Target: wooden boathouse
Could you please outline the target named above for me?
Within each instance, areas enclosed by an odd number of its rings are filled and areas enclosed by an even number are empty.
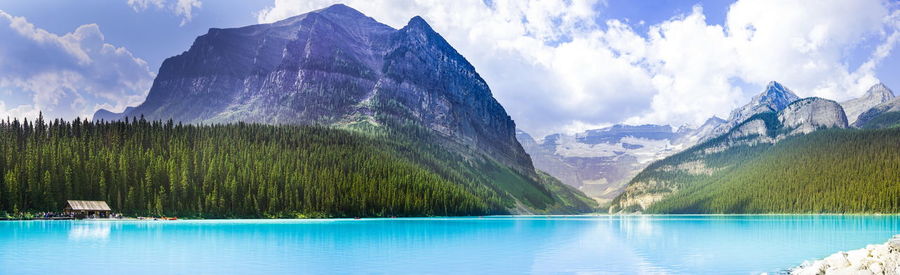
[[[67,205],[64,210],[65,214],[70,214],[76,217],[109,217],[112,211],[108,205],[105,201],[95,201],[73,200],[68,200]]]

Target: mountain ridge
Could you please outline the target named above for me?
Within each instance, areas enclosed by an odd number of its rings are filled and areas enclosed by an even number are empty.
[[[774,97],[776,100],[783,101],[790,98],[792,93],[786,88],[769,85],[765,91],[748,104],[732,113],[733,118],[753,113],[753,115],[734,125],[727,131],[712,138],[708,137],[697,145],[651,164],[631,180],[625,188],[624,192],[613,200],[610,212],[624,211],[629,212],[646,210],[657,202],[661,201],[685,188],[689,188],[693,182],[720,174],[728,170],[730,166],[719,164],[725,160],[729,160],[729,155],[738,154],[753,156],[764,153],[764,149],[783,140],[796,136],[802,136],[823,129],[845,129],[849,127],[842,105],[834,101],[816,97],[812,97],[795,100],[783,106],[779,103],[768,103],[758,100],[772,94],[771,89],[776,87],[775,92],[786,91],[785,96]],[[778,111],[772,110],[779,107]]]
[[[151,121],[170,120],[192,124],[259,123],[263,124],[318,125],[362,131],[375,131],[378,135],[411,132],[418,138],[434,135],[429,141],[439,143],[442,149],[461,155],[467,164],[453,169],[474,169],[494,178],[483,181],[502,197],[510,196],[518,200],[514,212],[527,213],[541,210],[541,205],[552,205],[558,192],[572,192],[566,188],[556,188],[534,169],[531,159],[516,139],[515,123],[493,96],[488,85],[471,64],[421,17],[415,16],[402,28],[394,29],[344,5],[336,5],[272,23],[225,29],[211,28],[207,34],[199,36],[188,50],[164,61],[145,102],[122,114],[112,114],[104,110],[98,110],[95,120],[118,120],[126,117],[141,117]],[[420,146],[415,140],[409,140],[411,146]],[[569,202],[584,203],[570,198]],[[504,172],[507,167],[515,173]]]
[[[145,102],[126,114],[118,115],[99,109],[94,119],[115,120],[127,116],[137,117],[142,115],[151,120],[173,120],[188,123],[224,123],[240,121],[273,124],[328,124],[378,123],[378,117],[384,115],[413,120],[449,138],[481,149],[505,163],[536,178],[529,160],[515,139],[515,124],[503,108],[493,97],[487,84],[469,63],[420,16],[413,17],[405,27],[396,30],[344,5],[336,5],[272,23],[225,29],[214,28],[197,38],[189,50],[165,60]]]
[[[865,112],[878,105],[889,101],[895,97],[894,93],[883,83],[878,83],[869,88],[863,96],[842,102],[841,104],[847,114],[849,124],[855,125],[860,115]]]
[[[588,130],[573,134],[552,133],[538,140],[522,130],[518,130],[517,138],[531,157],[536,168],[557,178],[567,185],[577,188],[602,203],[608,202],[620,193],[628,181],[644,167],[653,161],[664,157],[690,145],[680,141],[691,141],[686,137],[695,134],[696,130],[683,127],[676,131],[667,125],[628,125],[618,124],[607,127]]]
[[[871,121],[883,115],[900,112],[900,97],[896,97],[891,100],[874,106],[866,111],[861,113],[854,124],[855,127],[863,127]]]
[[[750,102],[732,111],[726,122],[718,126],[707,135],[700,138],[700,142],[706,141],[721,135],[728,131],[738,124],[757,114],[765,112],[778,112],[794,101],[800,99],[794,92],[787,88],[777,81],[770,81],[767,85],[763,92],[753,97]]]

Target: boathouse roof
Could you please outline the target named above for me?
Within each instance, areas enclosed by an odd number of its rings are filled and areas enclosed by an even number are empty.
[[[67,208],[73,210],[96,211],[112,211],[108,205],[105,201],[95,201],[73,200],[67,200]]]

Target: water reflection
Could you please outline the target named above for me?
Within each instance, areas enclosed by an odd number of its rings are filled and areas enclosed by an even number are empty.
[[[759,273],[775,271],[799,264],[806,260],[824,257],[837,251],[861,248],[870,243],[880,243],[899,231],[900,219],[896,216],[789,215],[765,215],[743,216],[736,215],[708,216],[685,215],[681,216],[642,216],[622,217],[614,234],[627,246],[650,262],[669,267],[676,273],[715,273],[721,270],[739,270]]]
[[[602,216],[556,217],[512,217],[333,220],[143,221],[100,222],[94,221],[40,221],[0,222],[0,274],[50,274],[94,272],[93,266],[109,263],[103,270],[109,274],[156,274],[161,273],[204,274],[235,273],[260,274],[366,273],[463,274],[589,273],[620,274],[744,274],[779,271],[811,259],[823,257],[840,250],[856,249],[872,243],[880,243],[900,231],[900,216]],[[70,260],[69,255],[79,255],[79,265],[59,265]]]
[[[111,230],[111,222],[85,222],[81,223],[73,224],[69,230],[68,235],[69,240],[81,241],[82,240],[105,240],[109,239],[110,234]]]
[[[576,223],[570,220],[566,221],[559,221],[556,227],[577,226],[577,230],[571,230],[571,235],[561,238],[542,239],[552,248],[534,251],[534,263],[530,272],[537,274],[569,273],[582,274],[672,274],[667,268],[655,264],[633,248],[631,243],[624,241],[618,234],[621,217],[613,216],[601,216],[591,219],[587,219]],[[646,224],[642,224],[643,229],[649,229]]]

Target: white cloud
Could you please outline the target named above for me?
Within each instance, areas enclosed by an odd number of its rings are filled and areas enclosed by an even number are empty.
[[[33,105],[21,105],[8,109],[5,102],[0,101],[0,120],[15,119],[25,119],[34,120],[39,116],[40,110],[36,109]]]
[[[838,100],[843,100],[861,95],[870,86],[878,82],[874,68],[886,56],[897,39],[897,16],[888,16],[888,8],[885,3],[877,1],[797,1],[763,0],[759,1],[737,1],[730,7],[724,27],[705,23],[702,7],[695,7],[691,14],[651,27],[649,42],[652,46],[648,59],[658,93],[654,96],[653,105],[649,112],[630,118],[628,122],[678,123],[682,122],[699,123],[713,113],[726,118],[729,111],[759,91],[742,91],[735,81],[759,85],[775,80],[783,83],[802,96],[816,96]],[[853,68],[848,65],[848,55],[866,39],[881,41],[881,45],[863,65]]]
[[[153,7],[157,9],[170,11],[181,18],[180,26],[183,26],[192,20],[193,14],[193,8],[202,8],[202,2],[199,0],[127,0],[128,5],[136,12],[141,12]]]
[[[0,89],[8,92],[0,106],[0,116],[34,116],[38,109],[48,118],[91,117],[97,104],[105,104],[115,110],[121,110],[128,106],[140,103],[146,95],[152,82],[153,76],[144,60],[134,57],[127,49],[106,43],[102,33],[96,24],[83,25],[70,33],[58,35],[37,27],[30,23],[23,17],[15,17],[0,10],[0,37],[4,37],[4,42],[0,44]],[[7,110],[6,104],[12,101],[27,102]]]
[[[739,60],[740,76],[749,82],[760,83],[776,79],[781,80],[802,95],[816,95],[831,98],[842,98],[863,93],[849,89],[859,81],[860,76],[853,77],[854,68],[848,68],[844,58],[850,49],[868,36],[883,31],[883,21],[887,15],[887,8],[880,1],[843,1],[833,0],[812,2],[767,0],[763,1],[740,1],[733,5],[728,14],[727,26]],[[864,83],[868,86],[875,83]]]
[[[578,128],[622,122],[632,123],[699,124],[712,115],[727,116],[730,110],[742,104],[758,91],[744,91],[743,86],[761,86],[772,80],[780,81],[803,96],[819,96],[840,100],[862,94],[867,86],[876,83],[875,69],[900,38],[896,6],[877,0],[739,0],[730,7],[724,25],[707,24],[702,7],[649,27],[648,33],[638,33],[624,20],[596,21],[605,3],[598,1],[495,0],[488,4],[480,0],[444,1],[418,0],[351,0],[340,1],[386,24],[400,29],[411,16],[421,15],[474,65],[491,86],[493,92],[521,128],[537,136],[554,131],[574,131]],[[271,22],[331,5],[339,1],[321,0],[275,0],[273,6],[258,12],[259,23]],[[848,57],[862,43],[878,45],[862,65],[850,68]]]

